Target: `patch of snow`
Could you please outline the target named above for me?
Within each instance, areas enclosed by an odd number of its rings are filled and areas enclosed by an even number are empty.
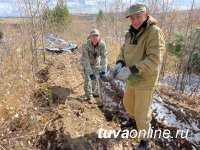
[[[193,120],[189,121],[191,122],[191,125],[194,130],[199,130],[200,132],[200,129],[197,125]]]
[[[185,79],[185,81],[187,84],[185,86],[185,91],[188,92],[192,91],[192,89],[196,88],[200,82],[200,77],[199,75],[191,74],[189,75],[187,75]],[[166,75],[162,77],[158,82],[159,85],[169,85],[174,87],[176,86],[177,78],[174,74],[173,74],[167,73],[169,74],[164,74]],[[182,74],[180,74],[180,78],[179,79],[178,84],[180,87],[181,77],[182,79]],[[200,86],[197,91],[198,94],[200,94]]]
[[[196,133],[196,134],[189,135],[186,139],[189,141],[194,142],[192,141],[200,142],[200,133]]]
[[[190,118],[189,120],[190,124],[186,124],[186,122],[182,122],[179,120],[177,118],[175,114],[167,108],[165,107],[166,103],[165,105],[163,101],[156,93],[154,96],[154,99],[152,103],[153,115],[154,115],[156,120],[159,122],[165,123],[167,125],[172,127],[176,127],[178,129],[182,129],[180,130],[187,131],[185,130],[189,129],[190,137],[188,137],[188,140],[192,142],[200,142],[200,133],[194,133],[192,130],[200,131],[200,129],[194,119]],[[172,106],[167,106],[170,107],[175,110],[176,109]],[[182,111],[185,115],[185,113],[181,108],[181,113]],[[191,131],[191,127],[192,129]]]
[[[199,143],[200,141],[200,133],[196,133],[199,132],[200,131],[199,122],[199,120],[196,120],[192,118],[189,119],[190,124],[189,125],[186,121],[182,121],[182,118],[179,119],[174,112],[170,110],[176,110],[176,109],[173,105],[167,105],[163,100],[156,92],[154,95],[154,100],[153,98],[152,105],[153,115],[158,122],[164,123],[168,126],[177,128],[179,130],[187,131],[188,128],[189,130],[189,132],[187,140],[191,141],[189,142],[194,142]],[[116,107],[120,109],[120,113],[124,113],[125,114],[127,112],[123,112],[121,108],[122,108],[122,103],[118,101],[116,101],[111,97],[104,92],[104,93],[103,97],[106,102],[106,106],[108,106],[108,110],[111,111],[116,108]],[[118,87],[120,89],[124,91],[125,89],[125,85],[122,81],[116,80],[114,80],[114,82]],[[105,83],[105,87],[110,90],[113,91],[111,86],[110,83]],[[184,115],[182,116],[186,115],[186,110],[182,109],[184,108],[179,108],[181,113]],[[191,115],[189,114],[191,117],[192,115],[191,113]],[[197,132],[193,132],[196,131],[198,131]]]
[[[120,87],[118,88],[124,91],[125,89],[125,85],[123,81],[118,80],[114,80],[115,84]]]

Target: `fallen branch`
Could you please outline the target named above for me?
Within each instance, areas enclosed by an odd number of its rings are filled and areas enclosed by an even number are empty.
[[[38,142],[41,136],[44,135],[45,132],[48,124],[52,122],[50,121],[54,120],[52,119],[48,121],[47,121],[44,126],[42,131],[40,133],[39,131],[39,135],[38,133],[35,139],[36,142],[34,143],[33,147],[36,148]]]

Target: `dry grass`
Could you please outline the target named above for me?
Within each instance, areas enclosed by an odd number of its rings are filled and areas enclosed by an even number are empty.
[[[12,60],[4,60],[1,64],[1,73],[0,71],[1,77],[0,81],[1,87],[1,92],[0,90],[1,100],[1,104],[3,107],[4,105],[6,109],[13,113],[16,113],[18,110],[24,103],[29,101],[29,94],[31,93],[31,89],[33,84],[31,75],[30,74],[30,68],[28,64],[29,62],[22,60],[21,61],[17,60],[19,58],[12,58]],[[4,115],[10,115],[10,113],[8,113],[3,115],[5,119],[7,116]]]
[[[178,105],[179,103],[183,105],[188,106],[198,111],[200,111],[200,95],[198,94],[193,94],[193,95],[185,93],[180,93],[175,90],[175,87],[174,87],[167,85],[158,85],[156,88],[156,89],[164,99],[168,100],[168,101],[176,103]]]
[[[15,149],[25,147],[31,147],[32,144],[37,135],[42,129],[43,125],[47,122],[47,118],[52,118],[49,116],[46,118],[44,114],[40,114],[35,106],[34,107],[32,96],[37,87],[33,79],[33,73],[31,67],[31,55],[30,51],[27,51],[22,59],[22,50],[23,49],[19,48],[23,46],[18,43],[15,45],[2,47],[1,55],[2,59],[1,58],[0,73],[0,82],[1,86],[0,91],[0,100],[1,98],[0,105],[0,130],[1,140],[0,145],[4,146],[6,150],[7,149]],[[9,53],[6,52],[8,47],[12,48]],[[40,67],[44,67],[42,61],[38,61],[40,62]],[[12,47],[18,47],[17,49]],[[4,43],[7,45],[8,43]]]
[[[0,18],[0,23],[3,24],[20,24],[22,19],[24,18]]]
[[[26,36],[22,37],[22,34],[13,26],[8,26],[2,26],[3,30],[2,30],[5,34],[5,38],[3,43],[0,44],[0,57],[1,55],[0,62],[0,82],[1,86],[0,91],[0,99],[1,97],[0,106],[0,118],[6,122],[6,118],[12,118],[12,116],[20,112],[22,108],[26,108],[31,106],[30,96],[32,93],[35,87],[34,86],[33,73],[31,68],[32,64],[31,65],[32,60],[30,51],[25,44]],[[19,23],[20,18],[5,18],[7,19],[3,19],[3,23]],[[41,56],[40,59],[38,60],[41,60]]]
[[[120,52],[120,47],[121,47],[119,43],[120,42],[115,41],[117,42],[108,41],[107,45],[108,51],[109,52],[108,55],[108,60],[109,64],[114,65],[116,62],[117,57]]]

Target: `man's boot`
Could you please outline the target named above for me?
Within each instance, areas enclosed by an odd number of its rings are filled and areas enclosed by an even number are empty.
[[[127,128],[131,127],[132,128],[137,129],[136,123],[134,119],[129,118],[128,120],[121,122],[121,128]]]
[[[95,93],[93,93],[93,97],[99,97],[99,94]]]
[[[139,145],[135,148],[132,150],[150,150],[151,146],[150,140],[141,140]]]

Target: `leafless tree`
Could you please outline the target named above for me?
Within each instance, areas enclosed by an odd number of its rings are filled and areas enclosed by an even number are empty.
[[[25,45],[28,45],[28,48],[31,52],[32,56],[31,66],[33,74],[33,78],[35,81],[35,73],[37,72],[37,68],[39,64],[38,59],[38,48],[39,46],[44,44],[43,37],[45,33],[46,29],[46,23],[42,17],[44,10],[48,4],[49,2],[49,0],[38,0],[34,1],[30,0],[17,0],[17,5],[20,12],[22,18],[23,17],[24,18],[22,22],[21,29],[22,37],[25,37],[24,42]],[[43,50],[43,58],[45,61],[45,54]],[[24,50],[27,49],[27,47],[25,47]]]

